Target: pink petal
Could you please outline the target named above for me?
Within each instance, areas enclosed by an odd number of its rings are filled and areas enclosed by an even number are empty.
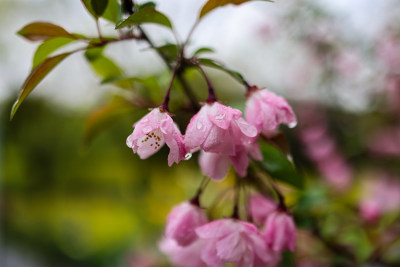
[[[256,256],[257,257],[264,262],[268,262],[273,260],[273,255],[272,253],[266,245],[264,241],[261,236],[257,234],[258,235],[253,235],[249,236],[252,242],[252,247],[254,252]]]
[[[232,119],[236,119],[240,118],[241,114],[241,112],[228,106],[225,106],[217,102],[216,102],[214,103],[213,103],[210,111],[208,115],[209,120],[215,125],[222,129],[227,130],[230,126]]]
[[[248,152],[253,159],[260,161],[264,160],[263,159],[262,153],[261,153],[259,144],[257,143],[254,143],[247,145],[247,148]]]
[[[228,155],[234,155],[235,151],[235,145],[234,141],[231,136],[229,131],[224,130],[218,127],[212,127],[210,132],[204,143],[202,145],[203,150],[207,152],[211,152],[223,154]]]
[[[208,118],[207,113],[211,107],[208,105],[204,105],[197,114],[192,117],[188,125],[186,130],[184,142],[187,149],[189,151],[196,149],[202,145],[208,136],[210,131],[213,126],[212,122]]]
[[[243,256],[245,251],[246,251],[246,244],[245,240],[242,239],[241,234],[241,233],[237,231],[232,233],[221,239],[216,243],[217,255],[220,259],[226,262],[236,262],[240,260]]]
[[[200,256],[202,249],[204,245],[204,240],[198,240],[194,242],[190,245],[185,247],[182,247],[177,244],[175,240],[166,238],[161,241],[159,245],[160,250],[164,253],[169,256],[170,261],[175,265],[173,266],[182,267],[187,267],[189,261],[191,267],[206,267],[206,265],[203,261]]]
[[[239,119],[235,121],[235,122],[240,129],[243,134],[249,137],[256,137],[258,133],[256,127],[250,124],[245,120],[243,118],[239,118]]]
[[[200,238],[207,239],[211,239],[220,238],[230,234],[235,231],[235,229],[239,226],[233,222],[229,219],[221,219],[206,224],[197,228],[195,230],[197,234]]]
[[[200,256],[203,262],[204,261],[206,264],[206,266],[211,267],[224,267],[224,263],[217,257],[217,254],[214,240],[206,240],[204,245]]]
[[[199,157],[199,163],[201,170],[204,174],[217,181],[219,181],[223,179],[227,174],[229,169],[230,164],[230,160],[228,156],[220,154],[213,153],[201,151],[201,153]]]
[[[270,214],[276,210],[277,206],[275,202],[268,198],[258,194],[254,195],[252,195],[249,200],[249,207],[251,216],[254,222],[258,225],[263,225]]]
[[[167,113],[163,113],[157,108],[155,108],[149,113],[137,122],[134,126],[134,130],[132,134],[132,138],[134,139],[138,139],[151,132],[160,127],[160,121],[165,118],[166,114]]]
[[[242,146],[237,146],[235,155],[230,157],[232,163],[235,170],[240,177],[245,177],[247,174],[247,169],[249,164],[249,160],[246,149]]]
[[[162,134],[161,130],[157,128],[153,131],[143,136],[137,140],[137,153],[140,157],[141,159],[145,159],[157,152],[159,151],[164,144],[165,143],[163,134]]]
[[[186,246],[190,244],[198,238],[195,232],[195,228],[204,224],[207,223],[207,219],[202,209],[188,202],[184,202],[174,207],[168,216],[165,237],[176,240],[180,246]]]
[[[174,162],[177,163],[185,157],[186,151],[185,147],[183,143],[183,137],[180,132],[177,126],[176,125],[168,115],[168,118],[162,121],[160,127],[160,128],[164,135],[165,141],[167,145],[170,149],[170,152],[168,156],[168,165],[171,166]]]

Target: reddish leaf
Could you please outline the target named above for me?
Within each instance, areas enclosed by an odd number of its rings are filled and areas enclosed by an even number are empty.
[[[55,37],[66,37],[73,38],[75,39],[74,35],[71,34],[61,27],[47,22],[35,22],[24,26],[20,31],[19,29],[18,34],[22,36],[31,41],[41,41],[49,39]]]
[[[131,112],[137,109],[132,103],[126,100],[121,98],[117,98],[110,103],[95,110],[88,118],[86,122],[84,137],[84,142],[87,146],[97,135],[117,121],[118,119]]]

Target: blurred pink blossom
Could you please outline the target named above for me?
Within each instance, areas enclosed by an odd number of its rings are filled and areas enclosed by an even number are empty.
[[[287,249],[293,252],[295,250],[297,235],[296,227],[293,219],[291,215],[284,211],[276,210],[267,217],[262,235],[268,247],[270,247],[274,252],[281,253]]]
[[[208,266],[219,267],[219,266],[223,267],[225,263],[232,263],[239,267],[265,266],[269,263],[275,262],[277,257],[268,249],[258,230],[254,225],[250,223],[232,219],[221,219],[202,226],[196,229],[196,232],[200,239],[204,240],[205,244],[201,253],[201,257]]]
[[[334,66],[336,70],[337,71],[342,75],[348,78],[355,75],[359,70],[361,67],[361,60],[359,56],[354,51],[348,50],[344,50],[335,58],[334,62]]]
[[[299,135],[304,147],[304,152],[313,162],[323,177],[328,182],[338,190],[343,190],[349,186],[353,175],[353,170],[342,155],[339,150],[335,141],[329,132],[329,129],[327,125],[324,121],[324,116],[314,107],[307,111],[306,110],[300,113],[301,117],[306,123],[301,127]]]
[[[205,242],[204,240],[198,239],[194,242],[187,246],[183,247],[178,245],[176,241],[172,239],[165,238],[160,242],[159,246],[160,250],[168,256],[170,261],[177,267],[189,267],[187,266],[196,267],[205,267],[210,266],[205,264],[205,262],[201,259],[200,255]]]
[[[195,228],[204,224],[208,222],[207,218],[203,210],[199,207],[189,202],[184,202],[179,205],[175,206],[169,214],[167,220],[165,236],[168,239],[172,239],[176,241],[178,245],[183,246],[189,245],[194,242],[197,238],[195,231]]]
[[[271,213],[275,211],[277,207],[277,203],[274,202],[274,201],[267,197],[259,194],[254,194],[256,195],[252,195],[249,199],[249,209],[251,216],[252,219],[256,225],[262,225],[265,223],[267,218]]]
[[[398,112],[400,111],[400,75],[399,73],[391,75],[388,75],[386,79],[386,95],[387,101],[391,110],[397,112],[397,115],[400,115]]]
[[[379,40],[377,48],[377,52],[382,61],[390,72],[396,72],[400,71],[400,40],[392,34],[387,32],[386,36],[383,37]]]
[[[391,212],[400,211],[400,182],[393,177],[385,174],[383,176],[368,180],[363,183],[362,193],[359,205],[360,207],[361,216],[368,222],[376,222],[380,217],[386,213]]]
[[[369,150],[377,155],[384,156],[400,156],[400,127],[387,127],[376,130],[374,133],[372,133],[369,139],[368,146]]]

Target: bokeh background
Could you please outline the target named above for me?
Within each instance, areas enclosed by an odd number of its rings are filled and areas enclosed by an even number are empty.
[[[236,7],[228,6],[213,11],[201,23],[195,32],[189,47],[192,51],[201,46],[213,47],[215,53],[207,55],[242,73],[251,82],[288,97],[300,121],[297,128],[286,132],[293,151],[293,159],[308,183],[303,192],[287,191],[300,229],[298,250],[295,257],[298,266],[327,266],[346,262],[339,251],[350,250],[358,263],[368,262],[396,264],[400,262],[399,222],[400,192],[400,8],[396,0],[372,1],[295,0],[270,3],[256,1]],[[33,54],[37,46],[16,35],[18,30],[32,21],[49,21],[72,32],[95,36],[97,26],[79,1],[21,0],[1,0],[0,5],[0,173],[1,177],[0,190],[0,265],[9,267],[40,266],[168,266],[167,260],[158,252],[157,243],[162,235],[166,216],[172,206],[191,197],[202,180],[196,157],[169,168],[166,163],[168,148],[146,160],[139,160],[125,144],[125,140],[132,130],[132,124],[146,113],[146,109],[127,105],[123,100],[129,92],[102,84],[82,54],[73,55],[54,70],[24,102],[11,123],[8,114],[20,87],[31,68]],[[169,80],[169,75],[162,61],[145,43],[131,41],[109,46],[104,53],[111,58],[129,75],[147,80],[148,88],[134,88],[134,93],[146,97],[150,103],[160,104]],[[196,0],[157,1],[157,7],[169,16],[181,39],[187,35],[204,1]],[[222,72],[207,69],[221,100],[238,108],[244,108],[244,89]],[[186,75],[199,100],[205,100],[205,84],[197,73],[189,71]],[[174,40],[171,34],[157,26],[144,26],[156,44]],[[115,35],[112,23],[100,20],[104,35]],[[187,114],[176,119],[183,130],[191,114]],[[213,183],[214,191],[222,190],[231,182],[228,178],[224,183]],[[179,106],[182,94],[179,90],[172,96],[173,105]],[[316,222],[322,230],[317,239],[310,234]]]

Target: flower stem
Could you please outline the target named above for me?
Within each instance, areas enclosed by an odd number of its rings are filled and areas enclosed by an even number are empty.
[[[235,192],[235,196],[234,203],[233,212],[231,218],[234,219],[240,219],[239,210],[240,195],[240,191],[241,187],[239,181],[240,178],[236,176]]]
[[[183,65],[182,65],[180,70],[176,73],[177,78],[181,84],[184,92],[188,98],[194,110],[199,110],[200,108],[199,104],[195,96],[192,92],[192,91],[191,87],[187,81],[183,76],[183,74],[185,66]],[[142,27],[138,26],[137,27],[138,29],[141,34],[142,39],[147,42],[150,46],[151,48],[155,48],[156,47],[152,40],[149,37]],[[170,70],[173,70],[173,67],[168,58],[164,53],[156,49],[154,49],[158,54]],[[135,1],[129,0],[125,0],[125,2],[128,2],[132,2],[134,6],[135,5]],[[130,5],[130,3],[128,3],[128,8]],[[133,9],[132,12],[133,14]],[[182,53],[183,55],[183,50]]]
[[[206,101],[206,103],[210,104],[216,102],[217,100],[214,89],[210,80],[208,76],[198,62],[195,63],[195,64],[203,76],[207,84],[208,88],[208,97]]]
[[[209,184],[210,180],[208,177],[204,176],[200,184],[195,196],[190,200],[190,203],[199,207],[200,207],[200,197],[203,192],[207,186]]]
[[[276,194],[278,198],[278,209],[280,209],[282,211],[287,211],[287,207],[285,203],[285,200],[283,195],[274,183],[275,182],[271,181],[271,186]]]
[[[172,74],[170,82],[163,102],[159,107],[161,112],[169,112],[169,108],[170,94],[173,83],[174,80],[179,68],[180,68],[180,63],[178,59],[172,71]]]

